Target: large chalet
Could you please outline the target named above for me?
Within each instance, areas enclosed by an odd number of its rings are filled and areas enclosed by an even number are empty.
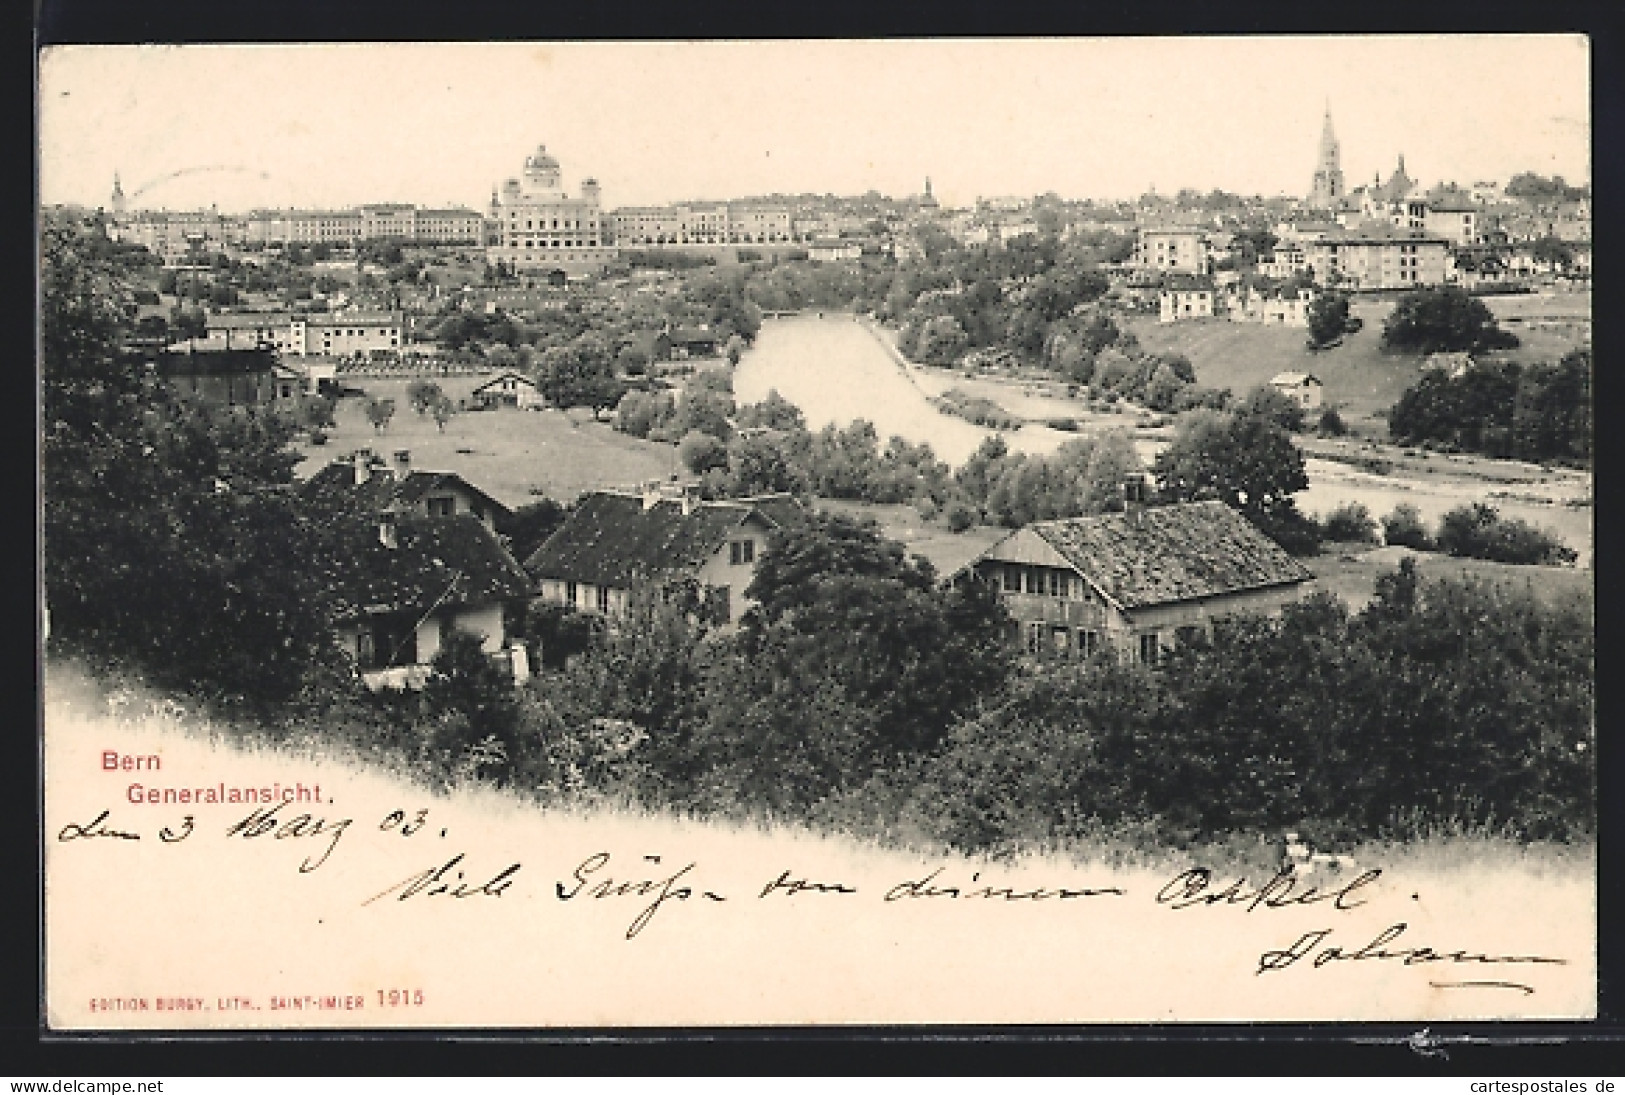
[[[568,519],[524,563],[541,600],[618,618],[629,611],[634,590],[646,584],[674,578],[695,580],[709,592],[723,624],[732,626],[750,605],[744,596],[771,532],[805,513],[793,496],[782,494],[716,501],[700,501],[687,491],[656,485],[638,493],[598,492],[582,496]]]
[[[298,488],[308,498],[337,504],[368,518],[356,542],[347,545],[340,567],[336,629],[341,646],[353,657],[365,683],[372,687],[422,687],[445,634],[453,629],[480,637],[483,650],[521,681],[530,674],[524,647],[509,640],[506,615],[530,597],[529,579],[493,528],[497,517],[507,512],[503,505],[455,473],[411,470],[407,451],[397,452],[394,467],[365,449],[328,465]]]
[[[1130,505],[1127,512],[1034,523],[1010,534],[975,557],[960,573],[974,573],[994,583],[1014,620],[1014,637],[1033,656],[1084,659],[1108,644],[1124,655],[1152,665],[1170,646],[1201,634],[1211,638],[1215,623],[1233,615],[1276,612],[1302,595],[1314,576],[1238,513],[1219,501],[1155,506]]]

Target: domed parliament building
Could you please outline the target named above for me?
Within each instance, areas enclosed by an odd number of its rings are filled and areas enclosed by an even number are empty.
[[[598,182],[590,177],[582,181],[580,196],[572,199],[562,187],[559,161],[540,145],[525,161],[521,178],[507,178],[491,196],[487,258],[492,264],[501,261],[519,270],[546,271],[560,270],[569,275],[597,272],[617,254],[613,245],[606,243]]]

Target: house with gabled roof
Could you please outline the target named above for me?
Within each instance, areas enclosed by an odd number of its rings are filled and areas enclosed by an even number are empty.
[[[379,514],[367,540],[353,544],[338,565],[335,628],[339,643],[351,656],[368,687],[421,688],[446,635],[454,629],[479,637],[482,649],[511,672],[517,683],[529,676],[529,660],[522,645],[509,642],[506,627],[507,613],[523,605],[529,595],[529,582],[522,568],[492,530],[471,516],[432,517],[386,512]]]
[[[565,522],[523,563],[539,600],[618,618],[630,610],[634,592],[645,585],[671,579],[691,579],[707,590],[723,624],[731,627],[751,604],[744,596],[772,532],[805,515],[800,503],[787,493],[707,502],[674,485],[652,485],[638,494],[606,491],[583,495]]]
[[[479,385],[470,394],[470,400],[482,408],[514,407],[520,409],[544,409],[548,403],[533,379],[515,371],[505,371]]]
[[[530,581],[495,529],[496,519],[509,513],[507,507],[454,472],[411,470],[409,450],[396,451],[393,467],[365,448],[331,463],[295,488],[307,501],[363,516],[365,533],[336,560],[338,593],[337,636],[370,687],[422,687],[445,634],[453,629],[477,635],[487,655],[502,661],[518,682],[530,676],[525,648],[508,640],[507,615],[530,599]]]
[[[349,455],[338,457],[298,486],[301,493],[312,498],[351,498],[373,512],[389,511],[432,517],[471,516],[492,530],[498,518],[510,515],[510,508],[456,472],[412,469],[410,450],[396,450],[393,465],[369,449],[358,449]]]
[[[1200,636],[1212,637],[1224,619],[1244,614],[1275,613],[1304,594],[1314,576],[1237,512],[1219,501],[1152,506],[1131,502],[1125,512],[1032,523],[1008,535],[971,560],[954,578],[973,574],[994,584],[1014,621],[1011,638],[1033,655],[1048,658],[1085,658],[1109,647],[1123,657],[1154,665],[1167,649]]]
[[[1290,371],[1276,374],[1269,382],[1271,387],[1293,401],[1306,411],[1318,410],[1322,406],[1323,383],[1314,375],[1302,372]]]

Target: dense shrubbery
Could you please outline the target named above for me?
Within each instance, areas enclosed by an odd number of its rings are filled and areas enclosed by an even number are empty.
[[[1339,542],[1376,543],[1381,542],[1377,523],[1366,506],[1358,502],[1350,502],[1338,506],[1322,520],[1322,531],[1325,539]]]
[[[991,399],[972,395],[955,387],[930,400],[941,412],[958,416],[977,425],[996,430],[1013,431],[1021,427],[1023,420],[1008,412]]]
[[[1431,370],[1401,396],[1388,416],[1391,436],[1402,444],[1438,443],[1497,457],[1585,464],[1592,456],[1591,353],[1589,349],[1570,352],[1556,365],[1480,362],[1455,377],[1441,370]]]
[[[1439,549],[1452,555],[1515,564],[1567,565],[1575,562],[1578,554],[1551,533],[1519,519],[1502,517],[1494,507],[1483,503],[1474,503],[1453,508],[1442,516],[1435,542]]]
[[[1299,829],[1318,843],[1371,835],[1408,836],[1407,826],[1450,820],[1508,825],[1526,837],[1565,837],[1590,830],[1594,809],[1591,620],[1582,606],[1544,607],[1529,594],[1445,581],[1417,591],[1413,571],[1390,575],[1370,608],[1355,617],[1328,597],[1293,607],[1281,621],[1248,620],[1228,628],[1222,643],[1184,648],[1157,673],[1105,659],[1022,678],[1001,701],[955,726],[944,748],[898,778],[897,791],[915,825],[969,849],[1078,837],[1095,824],[1152,823],[1166,841],[1195,839],[1238,829]]]
[[[1401,502],[1390,514],[1383,518],[1382,525],[1384,542],[1391,546],[1402,546],[1421,551],[1432,551],[1435,545],[1424,524],[1419,510],[1413,505]]]

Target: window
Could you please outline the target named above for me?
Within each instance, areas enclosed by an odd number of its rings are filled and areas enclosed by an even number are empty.
[[[1064,596],[1066,583],[1064,575],[1058,570],[1051,569],[1048,573],[1048,591],[1050,596],[1057,597]]]
[[[1028,653],[1037,655],[1043,651],[1045,625],[1036,622],[1027,624],[1026,633],[1026,649]]]
[[[1011,565],[1006,565],[1003,569],[1003,588],[1005,592],[1017,593],[1021,592],[1021,568]]]
[[[427,500],[427,509],[430,517],[447,517],[454,516],[456,511],[456,501],[454,497],[432,497]]]
[[[1057,655],[1064,656],[1070,653],[1071,647],[1071,636],[1069,628],[1057,625],[1051,627],[1051,647]]]
[[[714,588],[712,592],[713,602],[716,607],[717,617],[720,622],[726,623],[731,621],[731,587],[723,586]]]
[[[598,610],[603,613],[608,614],[610,610],[610,589],[605,586],[599,586],[596,591],[597,597],[596,596]]]
[[[1157,633],[1151,632],[1139,635],[1138,648],[1139,660],[1144,664],[1152,666],[1156,665],[1160,656],[1160,642]]]
[[[565,585],[565,599],[567,603],[573,606],[577,603],[578,597],[578,590],[577,583],[568,581]]]
[[[754,541],[750,540],[733,541],[729,544],[731,565],[748,565],[754,561]]]
[[[1076,632],[1078,651],[1081,657],[1086,659],[1092,657],[1099,648],[1099,634],[1091,630],[1080,629]]]

